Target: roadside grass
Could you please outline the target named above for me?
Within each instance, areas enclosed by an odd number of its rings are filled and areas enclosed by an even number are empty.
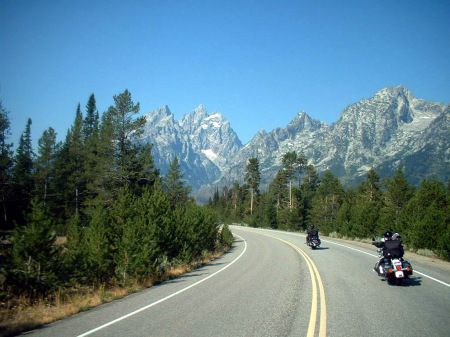
[[[102,285],[96,288],[90,287],[83,287],[66,290],[55,293],[49,298],[41,298],[30,303],[30,299],[24,297],[14,298],[9,300],[5,303],[0,303],[0,337],[5,337],[14,336],[75,314],[89,310],[102,304],[116,300],[151,287],[155,285],[182,275],[210,262],[224,254],[229,248],[222,248],[213,252],[203,252],[202,256],[193,262],[188,264],[178,261],[168,265],[164,273],[157,278],[145,280],[141,282],[132,282],[126,286],[122,287],[117,286],[109,287]]]
[[[428,249],[412,249],[405,244],[403,242],[403,244],[405,251],[409,251],[418,255],[445,261],[445,260],[441,258],[434,252]],[[370,244],[372,243],[372,239],[366,238],[354,238],[341,235],[335,232],[331,232],[333,233],[329,233],[328,237],[333,238],[341,239],[349,241],[353,241],[365,243]]]

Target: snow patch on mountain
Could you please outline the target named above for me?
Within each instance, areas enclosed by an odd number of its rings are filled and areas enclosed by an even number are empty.
[[[214,162],[215,161],[217,160],[218,156],[212,149],[207,149],[205,150],[201,150],[202,153],[209,159]]]

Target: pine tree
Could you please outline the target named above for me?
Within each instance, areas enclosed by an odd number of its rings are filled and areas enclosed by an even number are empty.
[[[84,169],[85,156],[84,155],[84,147],[82,131],[83,119],[80,104],[78,104],[74,122],[67,134],[65,141],[62,146],[55,164],[56,168],[56,180],[59,204],[64,205],[66,218],[70,218],[74,214],[79,213],[82,206],[86,185],[86,177]]]
[[[245,180],[249,186],[250,190],[250,215],[253,215],[255,201],[259,195],[259,186],[261,178],[259,167],[259,162],[257,158],[250,158],[247,165],[246,169]]]
[[[351,235],[358,238],[372,237],[376,235],[376,233],[392,229],[384,227],[379,222],[379,217],[382,206],[382,194],[379,174],[371,167],[366,176],[367,180],[360,183],[356,191],[357,195],[356,204],[352,209],[352,218],[353,226]]]
[[[319,227],[324,234],[327,235],[332,232],[337,230],[336,221],[340,209],[343,202],[344,189],[338,178],[335,177],[330,170],[327,170],[324,175],[312,201],[311,218],[312,223]]]
[[[283,155],[282,159],[283,169],[287,178],[289,182],[289,209],[293,209],[294,207],[292,188],[292,182],[294,179],[298,181],[300,187],[300,176],[306,166],[306,156],[302,153],[299,155],[294,151],[291,152],[288,152]]]
[[[1,202],[0,211],[0,229],[5,229],[11,227],[11,222],[9,218],[9,208],[11,201],[11,184],[12,174],[11,170],[13,165],[13,153],[12,148],[13,144],[6,142],[11,134],[10,129],[9,113],[3,105],[2,100],[0,100],[0,144],[1,148],[0,157],[0,204]]]
[[[82,132],[84,139],[84,143],[88,143],[88,142],[95,137],[96,132],[98,132],[98,113],[96,105],[95,95],[91,93],[91,95],[86,106],[86,113],[85,117],[83,121]]]
[[[336,225],[337,231],[341,236],[346,236],[353,237],[353,228],[354,222],[352,218],[354,213],[353,209],[356,203],[356,191],[352,188],[348,188],[345,192],[343,196],[343,202],[341,206],[337,215],[336,221]]]
[[[184,176],[181,171],[179,162],[176,156],[171,164],[168,172],[162,179],[163,184],[162,187],[166,192],[169,196],[173,208],[178,204],[186,203],[188,199],[188,196],[191,190],[191,187],[186,185],[185,181],[183,180]]]
[[[113,143],[114,155],[116,159],[117,177],[120,185],[123,186],[132,180],[132,163],[136,156],[136,152],[133,146],[133,139],[137,139],[139,135],[143,132],[142,128],[146,122],[143,116],[133,120],[134,115],[138,114],[140,109],[140,103],[135,104],[132,100],[131,93],[126,89],[124,93],[114,96],[115,105],[110,107],[107,112],[109,116],[110,122],[113,127]]]
[[[29,208],[32,197],[32,193],[34,189],[33,182],[34,167],[33,163],[34,159],[34,153],[32,148],[31,129],[32,120],[28,119],[26,127],[20,138],[15,159],[15,164],[13,168],[13,183],[14,203],[16,210],[15,217],[20,225],[24,220],[23,215]]]
[[[54,196],[54,191],[52,190],[55,173],[55,164],[56,156],[59,150],[59,145],[56,141],[56,131],[51,127],[44,131],[42,137],[38,141],[38,156],[35,163],[36,171],[36,188],[41,200],[46,205],[50,196]]]
[[[410,246],[417,249],[424,248],[439,252],[441,256],[448,256],[448,248],[450,244],[446,239],[449,235],[449,214],[450,210],[449,199],[443,184],[434,178],[427,178],[422,181],[419,189],[407,205],[402,221],[404,222],[408,229],[405,234],[405,239]]]
[[[92,93],[86,106],[86,114],[82,124],[82,128],[81,131],[84,145],[83,149],[84,165],[83,169],[85,177],[85,184],[86,184],[84,200],[85,204],[89,202],[96,197],[95,188],[96,180],[100,174],[99,169],[99,163],[101,160],[101,155],[99,150],[100,134],[99,115],[97,110],[95,97]]]
[[[280,210],[285,208],[285,204],[287,199],[288,191],[286,184],[287,184],[288,178],[286,173],[284,169],[280,169],[277,173],[275,177],[272,181],[269,186],[269,190],[272,196],[275,203],[277,212]],[[290,197],[288,202],[287,200],[287,204],[290,205]]]
[[[414,188],[410,187],[404,176],[403,170],[399,167],[396,172],[393,179],[385,179],[386,191],[384,194],[384,206],[380,212],[380,224],[384,225],[387,228],[392,228],[393,231],[402,232],[406,229],[400,221],[403,213],[408,202],[414,194]]]
[[[15,266],[12,272],[8,276],[7,283],[11,291],[21,294],[26,293],[31,300],[41,295],[47,295],[49,291],[55,289],[59,284],[58,270],[60,270],[59,249],[54,247],[55,238],[54,229],[54,225],[49,216],[45,211],[43,204],[35,198],[31,203],[31,211],[26,218],[26,225],[16,227],[13,233],[13,241],[12,260]]]
[[[93,283],[97,287],[111,279],[114,275],[113,261],[111,254],[111,243],[108,238],[110,217],[108,210],[102,207],[95,207],[90,214],[89,226],[83,230],[86,232],[81,235],[81,245],[83,261],[79,263],[83,264],[84,273],[88,283]]]
[[[301,194],[298,202],[301,206],[300,207],[302,208],[301,213],[302,219],[307,222],[310,216],[310,211],[312,208],[312,201],[317,190],[320,185],[320,181],[318,172],[315,169],[313,165],[307,165],[305,168],[306,175],[303,179],[301,186]],[[306,228],[306,224],[307,223],[303,223],[303,227]]]

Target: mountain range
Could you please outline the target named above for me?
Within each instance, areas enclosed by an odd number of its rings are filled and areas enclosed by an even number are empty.
[[[216,187],[231,186],[235,180],[242,184],[249,157],[258,157],[261,175],[261,190],[265,190],[281,166],[281,158],[288,151],[302,152],[320,174],[330,169],[345,185],[355,185],[364,178],[367,171],[372,167],[383,177],[392,177],[398,167],[402,167],[410,184],[418,185],[423,178],[433,175],[440,181],[448,182],[450,170],[450,105],[418,99],[404,86],[382,88],[372,97],[350,105],[342,111],[337,121],[330,125],[310,117],[303,111],[299,112],[285,128],[278,127],[269,132],[261,130],[244,146],[228,121],[218,112],[208,113],[203,104],[177,121],[167,105],[145,114],[146,124],[140,142],[153,144],[153,153],[156,165],[165,174],[174,158],[178,157],[186,183],[192,187],[192,195],[200,202],[206,202]]]

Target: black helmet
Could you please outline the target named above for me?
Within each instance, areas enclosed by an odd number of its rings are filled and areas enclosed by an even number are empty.
[[[393,233],[390,231],[386,231],[383,236],[385,237],[383,238],[390,238],[388,239],[392,238]]]
[[[311,224],[310,229],[314,229],[314,224]]]

